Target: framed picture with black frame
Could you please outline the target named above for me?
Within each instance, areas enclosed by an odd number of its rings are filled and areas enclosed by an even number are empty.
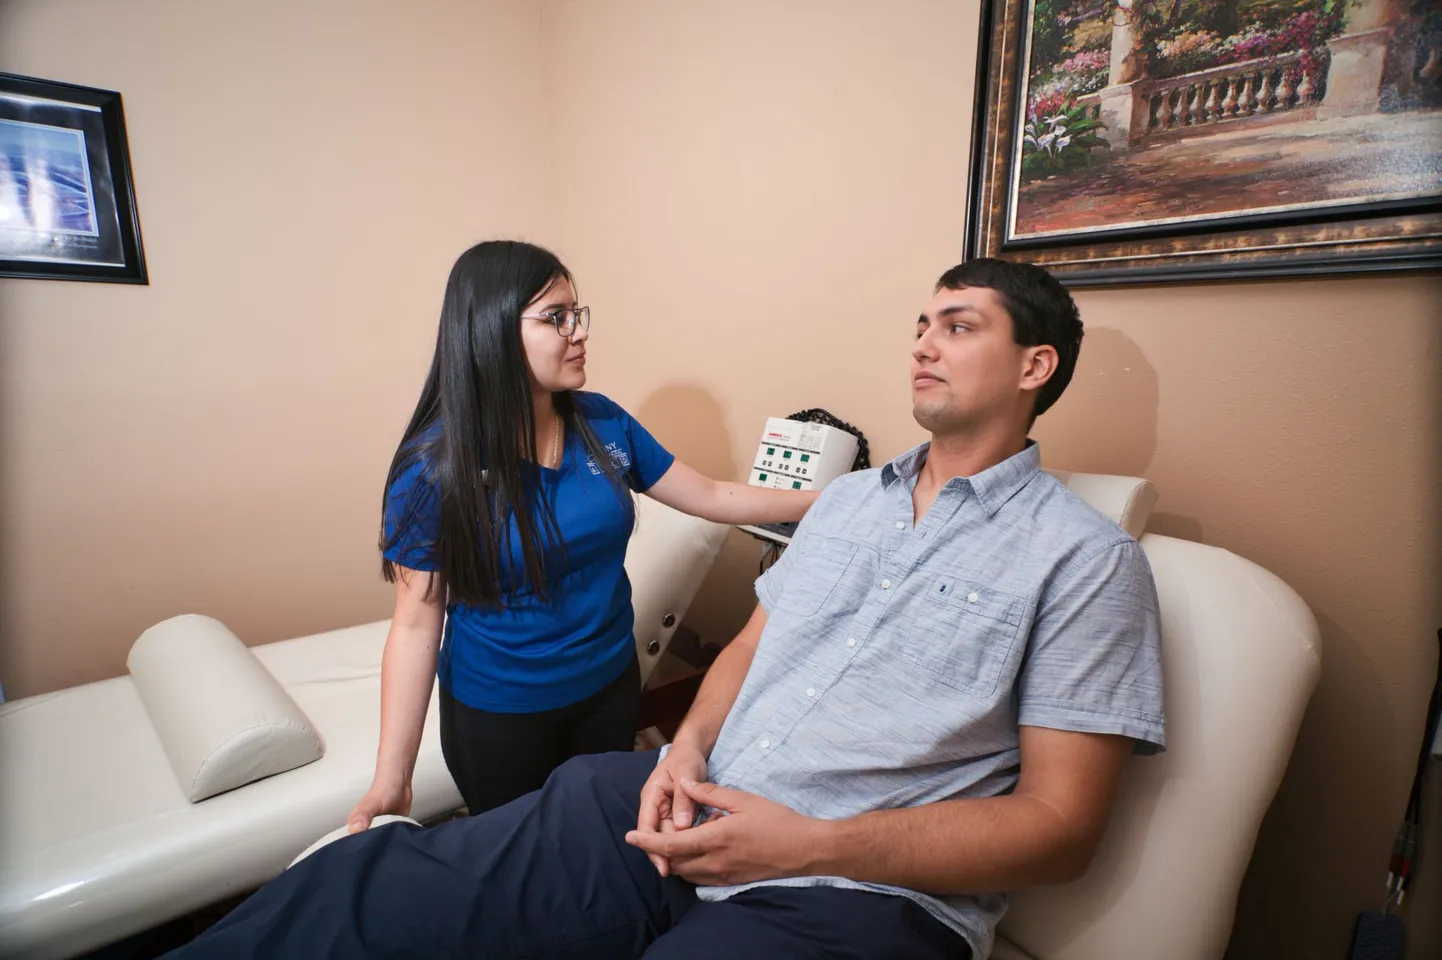
[[[116,92],[0,73],[0,277],[11,277],[139,283],[148,283],[137,214],[121,96]]]
[[[998,0],[983,0],[965,246],[965,257],[1005,257],[1042,265],[1069,286],[1366,273],[1442,268],[1442,4],[1432,0]]]

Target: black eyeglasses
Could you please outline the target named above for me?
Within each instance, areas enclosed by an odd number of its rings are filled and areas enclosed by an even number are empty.
[[[522,319],[535,319],[553,323],[559,336],[567,338],[572,337],[578,325],[582,331],[588,331],[590,323],[590,312],[588,306],[579,306],[574,308],[564,308],[540,314],[521,314]]]

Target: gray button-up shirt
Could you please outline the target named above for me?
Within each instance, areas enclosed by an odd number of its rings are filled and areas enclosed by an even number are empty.
[[[755,585],[769,618],[749,672],[708,761],[714,782],[767,797],[808,816],[832,819],[953,799],[997,796],[1013,790],[1019,775],[1019,725],[1130,736],[1148,753],[1164,746],[1158,603],[1149,567],[1139,543],[1040,469],[1039,449],[1035,445],[974,477],[949,480],[919,524],[914,524],[912,492],[928,448],[925,444],[881,468],[845,476],[831,483],[800,525],[789,550]],[[808,877],[766,883],[850,887],[909,897],[966,938],[978,958],[988,956],[1005,895],[942,896],[831,877]],[[701,899],[719,900],[754,885],[698,889]]]

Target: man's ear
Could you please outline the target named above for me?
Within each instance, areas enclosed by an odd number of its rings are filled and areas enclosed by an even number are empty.
[[[1023,367],[1020,385],[1023,390],[1038,391],[1055,373],[1059,364],[1059,356],[1055,347],[1046,344],[1026,348],[1023,352]]]

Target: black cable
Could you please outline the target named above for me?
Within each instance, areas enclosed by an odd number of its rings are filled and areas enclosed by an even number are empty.
[[[1439,653],[1438,673],[1429,703],[1422,744],[1420,749],[1406,816],[1407,821],[1416,824],[1420,818],[1422,787],[1427,764],[1430,758],[1431,746],[1437,734],[1438,725],[1442,718],[1442,628],[1438,630]]]
[[[851,468],[852,471],[870,469],[869,447],[863,433],[856,427],[839,419],[824,409],[812,408],[789,415],[786,419],[804,422],[818,423],[844,431],[856,437],[858,441],[857,453]]]
[[[1422,740],[1406,813],[1397,834],[1389,860],[1386,897],[1382,913],[1384,918],[1392,907],[1401,905],[1410,878],[1419,840],[1423,785],[1432,744],[1437,734],[1438,723],[1442,718],[1442,650],[1439,650],[1438,674],[1429,700]],[[1442,647],[1442,629],[1438,630],[1439,647]]]

